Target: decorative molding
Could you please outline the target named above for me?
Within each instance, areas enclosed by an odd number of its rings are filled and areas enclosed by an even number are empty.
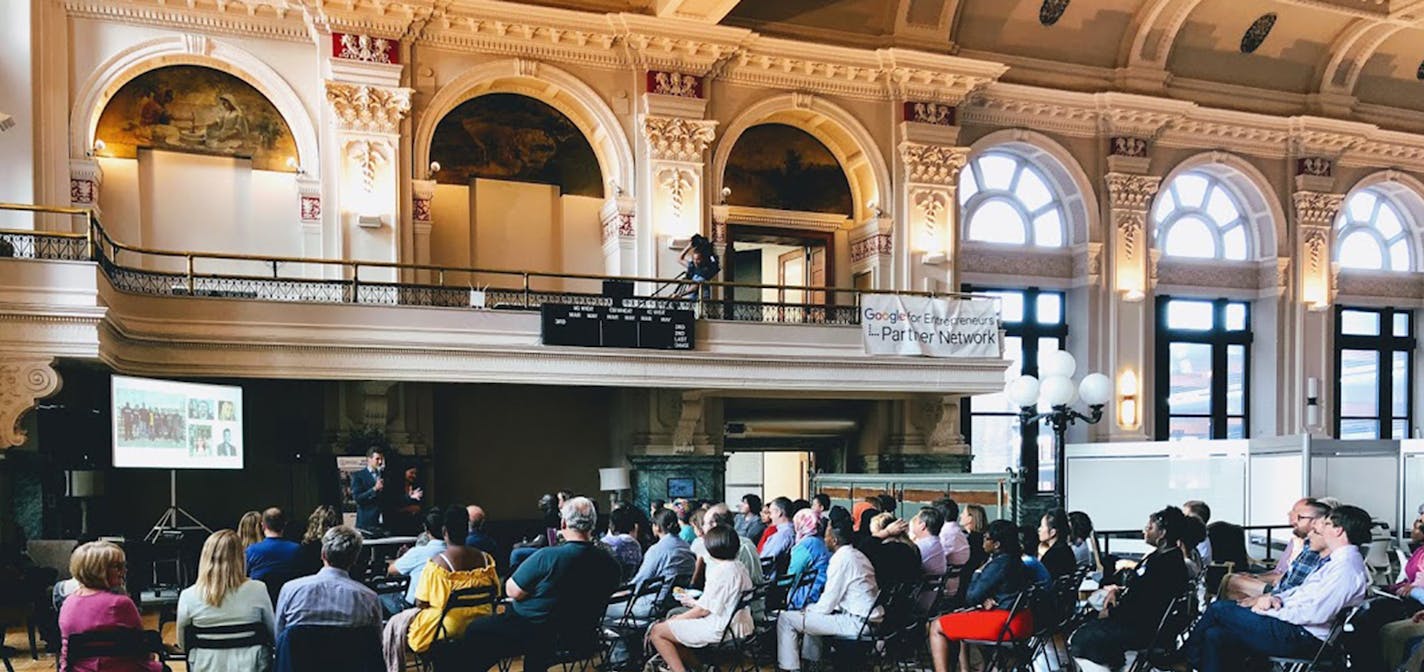
[[[399,64],[398,42],[389,39],[362,34],[360,35],[348,33],[333,32],[331,36],[333,48],[333,57],[367,63],[390,64]]]
[[[1101,281],[1103,265],[1103,243],[1089,242],[1082,245],[1074,247],[1072,251],[1072,271],[1074,279],[1081,279],[1086,285],[1095,286]]]
[[[1309,191],[1294,191],[1292,197],[1297,223],[1301,226],[1315,226],[1324,227],[1328,229],[1333,226],[1344,199],[1344,195]]]
[[[320,220],[322,216],[321,200],[320,196],[306,195],[299,196],[299,219],[305,222],[311,222]]]
[[[1329,178],[1333,176],[1333,160],[1323,157],[1308,157],[1302,158],[1296,160],[1296,176]]]
[[[701,99],[705,97],[701,78],[693,75],[676,72],[651,70],[647,72],[646,87],[647,92],[652,94]]]
[[[1156,265],[1154,285],[1165,285],[1175,287],[1206,288],[1256,291],[1260,288],[1261,276],[1260,270],[1255,262],[1230,262],[1218,260],[1199,261],[1176,258],[1163,258]]]
[[[676,221],[682,218],[687,194],[696,186],[696,177],[692,171],[683,168],[673,167],[665,167],[657,173],[656,181],[659,186],[668,193],[671,205],[672,215]]]
[[[390,160],[390,147],[387,142],[380,140],[369,140],[359,139],[347,142],[345,150],[348,160],[355,164],[361,171],[363,189],[367,192],[373,191],[376,170]]]
[[[1109,205],[1111,209],[1135,210],[1144,212],[1148,209],[1160,186],[1161,178],[1156,176],[1135,175],[1112,172],[1104,174],[1105,185],[1109,196]]]
[[[941,189],[933,189],[917,188],[911,191],[910,200],[919,214],[921,219],[920,224],[925,227],[929,239],[943,243],[942,236],[947,234],[948,228],[948,222],[941,222],[941,217],[946,214],[951,197],[947,190]],[[943,247],[939,250],[923,250],[927,252],[943,253]]]
[[[902,142],[899,147],[901,160],[904,164],[907,182],[941,185],[953,188],[957,186],[959,172],[966,164],[969,152],[969,148]]]
[[[646,116],[644,120],[644,132],[652,159],[688,162],[701,162],[704,151],[715,137],[716,121],[687,119],[679,117],[668,117]]]
[[[1400,299],[1419,300],[1424,299],[1424,279],[1417,273],[1383,272],[1360,271],[1352,269],[1344,272],[1333,273],[1332,294],[1337,302],[1341,296],[1384,299],[1391,305],[1399,305]]]
[[[903,121],[943,126],[956,126],[956,108],[951,105],[933,102],[919,101],[906,101],[902,107]]]
[[[394,88],[326,81],[326,97],[338,120],[338,128],[346,131],[388,134],[398,134],[400,123],[411,108],[411,88]]]
[[[1111,214],[1114,226],[1122,242],[1122,249],[1124,256],[1124,261],[1130,261],[1136,258],[1139,244],[1145,230],[1146,210],[1126,209],[1113,209]]]
[[[1021,276],[1067,280],[1074,278],[1074,261],[1071,251],[1064,249],[1048,251],[1026,249],[1020,246],[1001,246],[989,244],[967,244],[960,247],[959,262],[962,273],[973,273],[1012,276]]]
[[[22,358],[0,357],[0,450],[21,445],[27,440],[27,433],[20,428],[20,418],[40,400],[57,392],[61,385],[61,379],[51,364],[52,357]]]
[[[877,233],[852,241],[850,252],[851,263],[856,264],[872,260],[877,256],[893,254],[893,239],[890,233]]]
[[[103,172],[97,161],[90,159],[71,159],[69,163],[70,183],[70,197],[72,206],[81,207],[98,206],[98,191],[103,179]]]
[[[1128,136],[1117,136],[1109,138],[1108,144],[1108,155],[1132,158],[1148,158],[1150,151],[1150,141],[1144,138]]]

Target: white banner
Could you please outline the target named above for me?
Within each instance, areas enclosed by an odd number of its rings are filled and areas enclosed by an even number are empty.
[[[873,355],[914,355],[936,357],[973,357],[996,358],[1001,357],[1000,324],[997,302],[989,299],[947,299],[881,294],[867,294],[862,296],[861,319],[866,352]]]

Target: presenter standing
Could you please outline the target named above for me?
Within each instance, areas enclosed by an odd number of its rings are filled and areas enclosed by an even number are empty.
[[[382,527],[382,504],[385,499],[383,472],[386,458],[379,447],[370,447],[367,452],[367,467],[351,474],[351,492],[357,508],[356,526],[368,537],[385,536]]]

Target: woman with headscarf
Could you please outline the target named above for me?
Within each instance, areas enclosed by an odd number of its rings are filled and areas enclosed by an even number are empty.
[[[827,578],[828,567],[831,554],[821,534],[820,517],[809,508],[798,511],[793,518],[793,528],[795,532],[796,542],[792,549],[787,574],[791,577],[798,577],[805,571],[816,571],[815,580],[810,585],[797,590],[788,596],[788,605],[794,609],[801,609],[819,599]]]

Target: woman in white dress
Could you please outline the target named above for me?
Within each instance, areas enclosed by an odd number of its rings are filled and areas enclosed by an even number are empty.
[[[201,553],[196,583],[180,592],[177,610],[176,635],[180,646],[184,641],[184,630],[191,627],[210,627],[260,623],[275,636],[275,622],[273,608],[265,584],[247,578],[243,545],[233,530],[222,530],[212,534],[206,541]],[[230,649],[198,649],[188,652],[188,671],[193,672],[267,672],[272,666],[271,649],[264,645]]]
[[[741,596],[754,588],[747,569],[737,560],[741,540],[731,526],[717,525],[707,530],[703,536],[706,549],[711,558],[707,568],[705,591],[698,600],[684,594],[679,598],[689,610],[654,625],[649,632],[649,639],[669,672],[685,672],[692,657],[692,650],[720,643],[729,626],[733,634],[740,637],[750,634],[754,626],[749,608],[737,609]]]

